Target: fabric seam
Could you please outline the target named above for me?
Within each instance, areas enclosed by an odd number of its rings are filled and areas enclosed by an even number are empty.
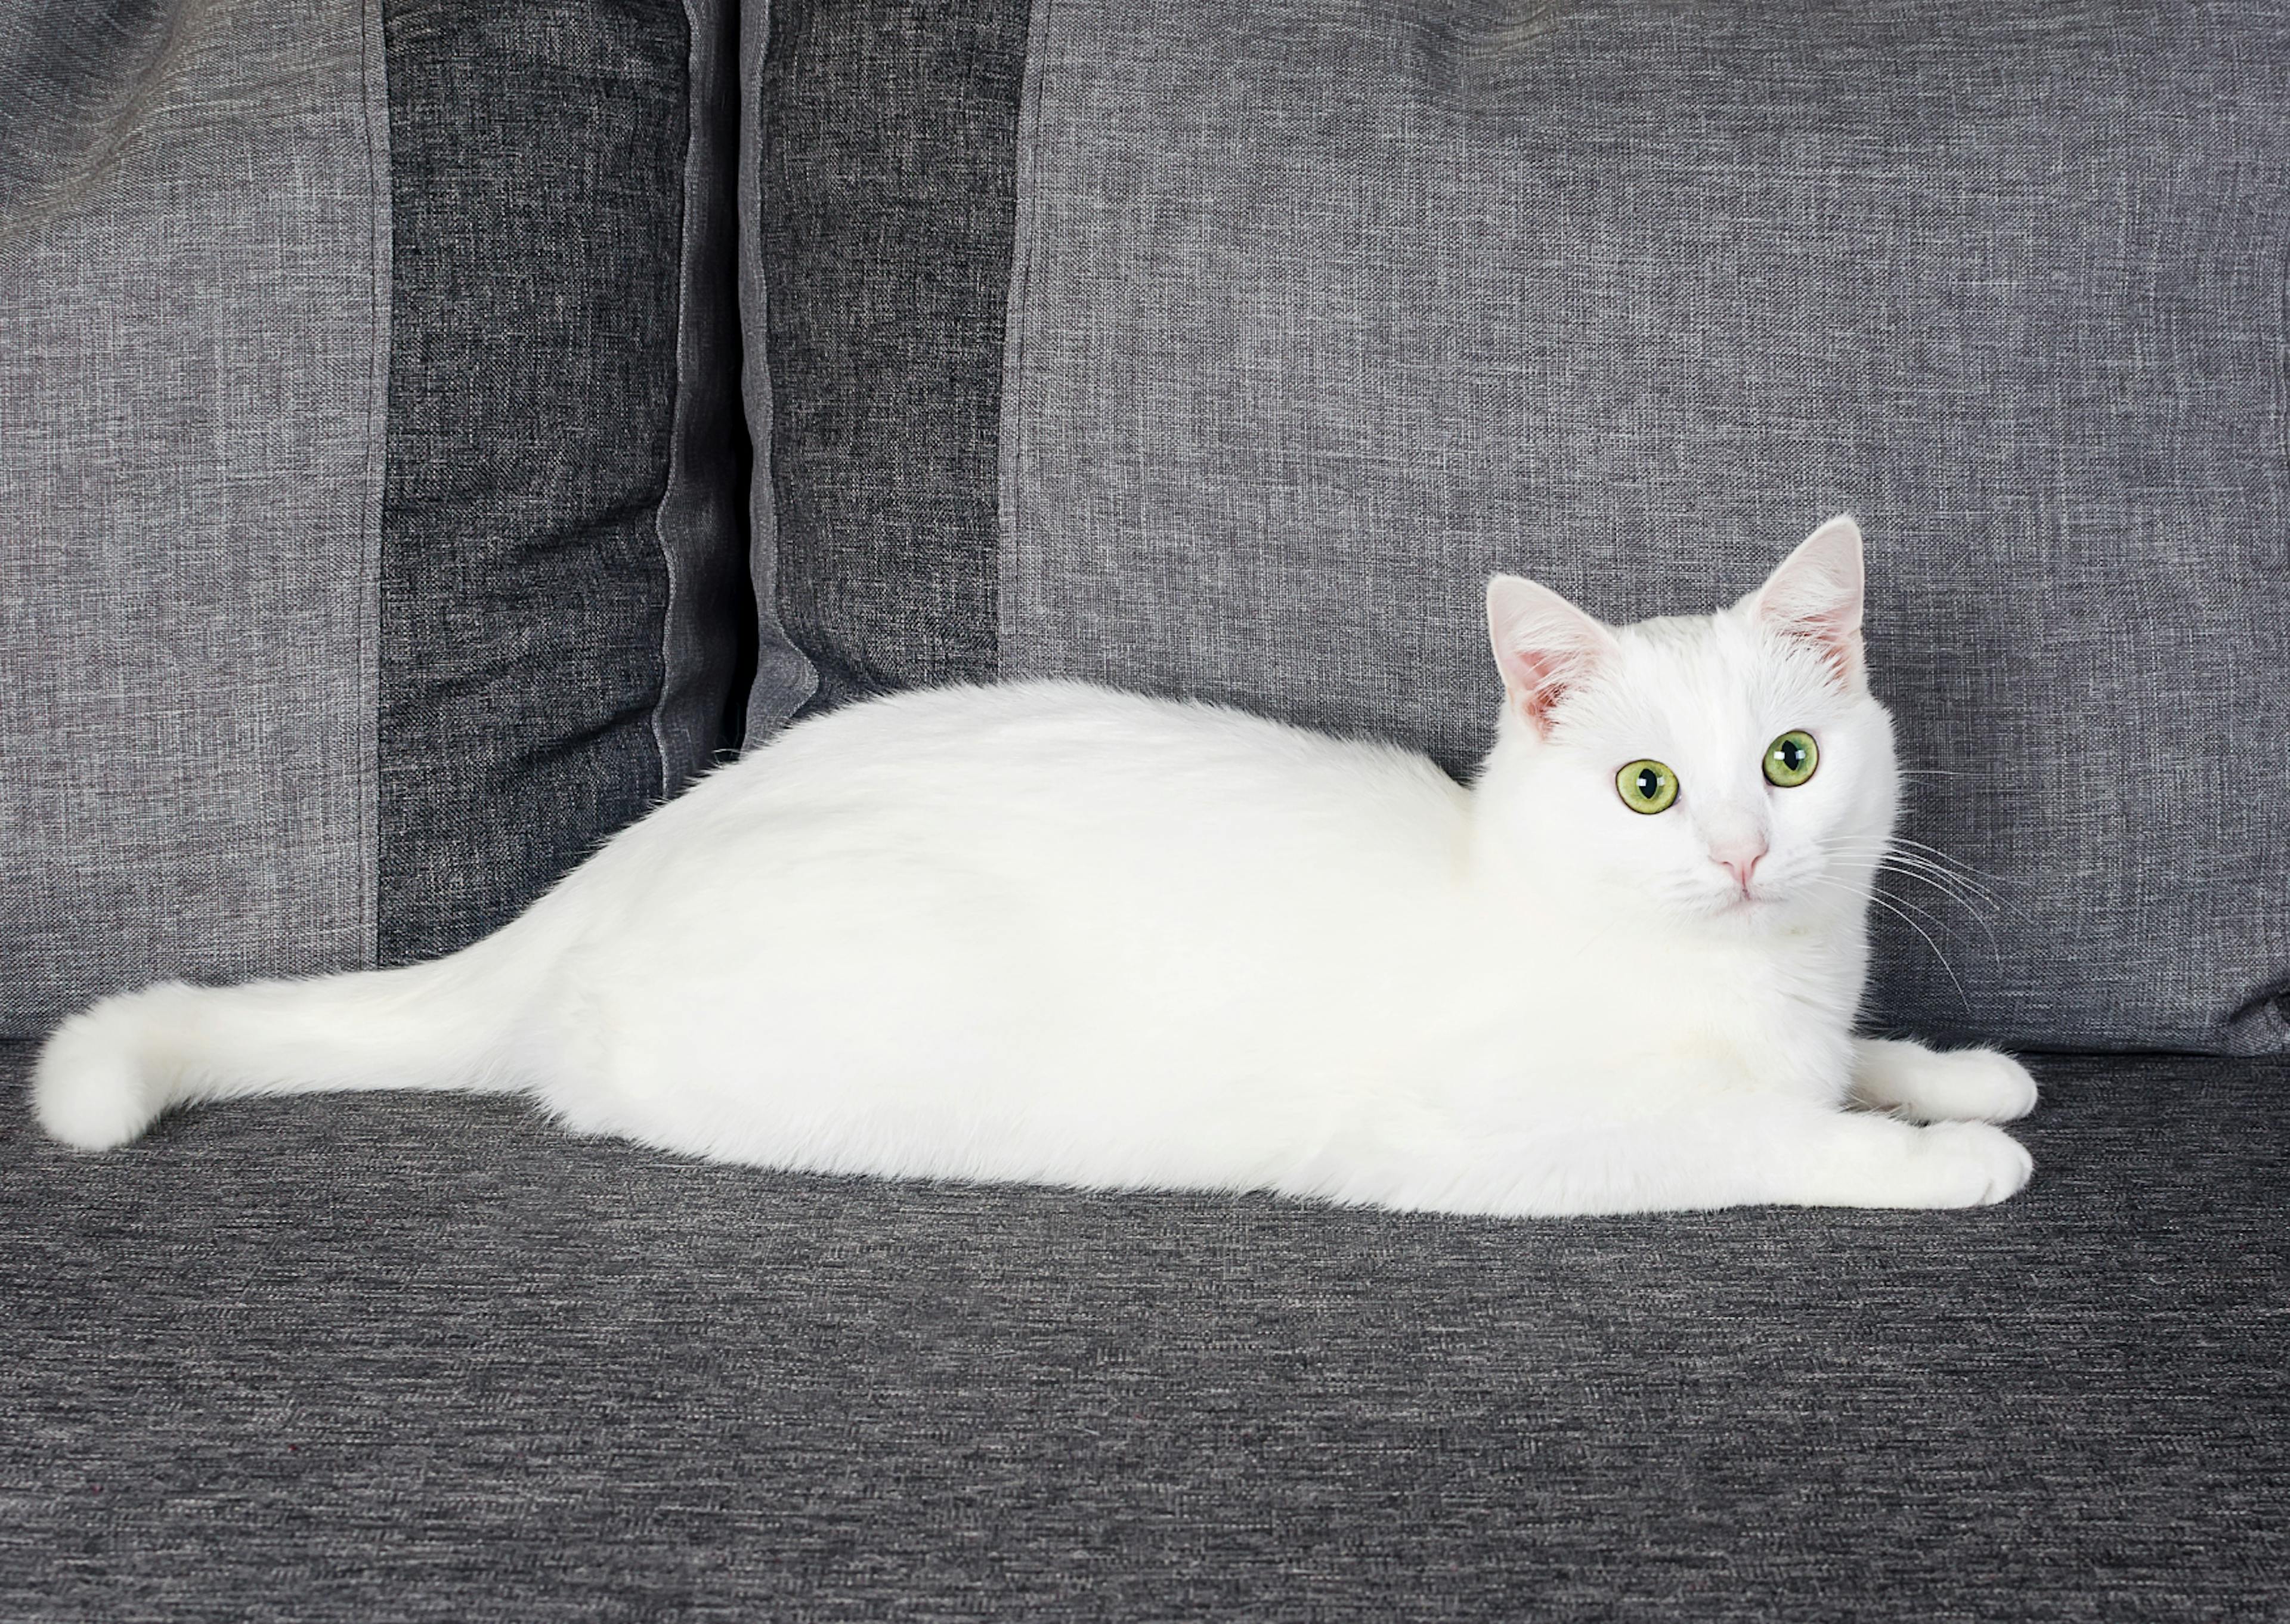
[[[362,780],[357,799],[360,964],[367,968],[380,964],[380,635],[383,527],[388,468],[388,396],[392,345],[394,246],[394,204],[388,107],[385,0],[369,0],[361,14],[360,87],[373,200],[371,275],[372,346],[369,373],[367,460],[360,549],[358,757]]]
[[[741,17],[738,60],[737,159],[734,171],[737,276],[737,332],[741,347],[738,401],[750,453],[746,502],[747,573],[755,609],[755,661],[744,702],[743,755],[768,742],[819,691],[818,670],[808,653],[786,632],[780,603],[778,524],[773,450],[775,395],[770,367],[770,286],[764,265],[760,148],[765,55],[770,43],[771,20],[767,0],[751,0]],[[774,702],[759,709],[768,694]]]
[[[685,0],[683,9],[687,28],[686,138],[677,239],[675,375],[669,430],[669,465],[653,527],[667,587],[660,634],[660,672],[650,724],[660,771],[659,797],[665,802],[675,788],[666,714],[689,671],[679,672],[676,649],[679,614],[687,612],[688,588],[669,532],[671,515],[689,477],[685,441],[691,427],[690,391],[694,232],[702,159],[710,132],[702,100],[707,83],[701,58],[708,45],[694,0]]]
[[[1020,382],[1024,374],[1029,325],[1033,318],[1032,283],[1038,220],[1041,105],[1045,95],[1045,51],[1052,0],[1033,0],[1029,20],[1013,180],[1015,212],[1010,288],[1005,301],[997,463],[998,550],[992,670],[997,677],[1007,675],[1012,652],[1018,647],[1017,607],[1022,593],[1025,553],[1021,543],[1022,495],[1026,455]]]

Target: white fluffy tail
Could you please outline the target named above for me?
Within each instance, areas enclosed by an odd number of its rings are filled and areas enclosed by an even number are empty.
[[[502,1092],[524,1085],[508,1068],[508,1042],[518,1002],[487,972],[485,945],[450,958],[401,969],[212,988],[168,982],[108,999],[60,1025],[44,1045],[31,1084],[34,1115],[49,1135],[82,1149],[110,1148],[137,1138],[164,1112],[181,1103],[236,1096],[344,1090],[439,1089]]]

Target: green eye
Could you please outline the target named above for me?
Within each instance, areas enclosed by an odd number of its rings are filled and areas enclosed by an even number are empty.
[[[1800,730],[1788,732],[1773,740],[1765,756],[1763,768],[1766,779],[1778,788],[1793,788],[1803,784],[1814,776],[1819,763],[1819,748],[1811,734]]]
[[[1676,775],[1668,766],[1655,760],[1639,760],[1622,766],[1617,776],[1617,788],[1623,804],[1635,812],[1650,815],[1666,811],[1677,799],[1679,786]]]

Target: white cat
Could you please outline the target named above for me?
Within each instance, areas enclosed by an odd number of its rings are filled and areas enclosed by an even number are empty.
[[[1854,1039],[1871,884],[1896,813],[1891,722],[1863,679],[1860,533],[1842,517],[1811,535],[1754,595],[1718,615],[1610,628],[1529,580],[1496,577],[1488,617],[1506,700],[1485,768],[1469,789],[1401,748],[1331,739],[1222,708],[1052,683],[904,693],[809,721],[628,829],[516,922],[460,954],[413,968],[216,990],[167,984],[103,1002],[51,1037],[33,1084],[39,1122],[72,1146],[116,1147],[183,1101],[330,1089],[458,1089],[528,1093],[578,1130],[765,1167],[1102,1187],[1259,1190],[1396,1208],[1500,1214],[1582,1213],[1772,1203],[1936,1208],[1997,1202],[2023,1187],[2031,1160],[1994,1122],[2031,1108],[2034,1081],[2005,1055]]]

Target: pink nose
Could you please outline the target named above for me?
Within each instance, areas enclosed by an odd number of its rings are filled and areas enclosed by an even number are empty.
[[[1751,848],[1745,847],[1711,852],[1712,860],[1732,874],[1743,895],[1748,895],[1756,867],[1768,849],[1764,844]]]

